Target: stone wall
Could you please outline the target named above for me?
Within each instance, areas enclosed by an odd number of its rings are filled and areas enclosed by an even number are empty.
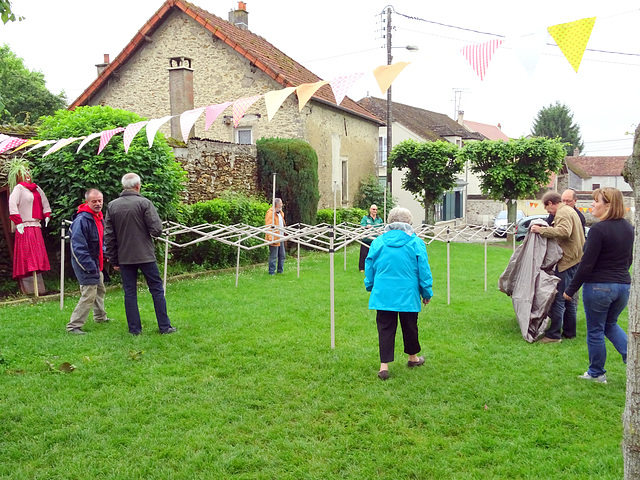
[[[257,150],[255,145],[242,145],[220,142],[204,139],[190,139],[186,148],[173,148],[176,158],[187,172],[188,181],[182,200],[188,204],[220,197],[223,192],[231,192],[249,195],[256,195],[258,186],[257,159]]]

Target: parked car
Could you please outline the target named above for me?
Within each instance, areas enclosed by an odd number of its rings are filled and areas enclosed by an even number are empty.
[[[530,225],[533,220],[540,219],[546,220],[548,218],[548,214],[535,214],[537,215],[532,215],[524,217],[518,222],[516,226],[515,239],[517,241],[523,241],[529,230]]]
[[[497,237],[504,237],[506,234],[507,228],[509,224],[507,216],[507,212],[508,211],[504,210],[499,212],[497,216],[494,219],[494,231],[493,235]],[[523,210],[517,210],[516,223],[525,217]]]

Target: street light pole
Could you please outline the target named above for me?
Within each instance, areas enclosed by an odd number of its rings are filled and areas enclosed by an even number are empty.
[[[392,146],[392,91],[390,85],[387,91],[387,105],[386,120],[387,128],[386,132],[387,134],[386,151],[387,173],[387,184],[388,194],[391,195],[392,191],[392,166],[390,160],[390,153]],[[387,45],[387,65],[392,65],[392,55],[391,51],[392,47],[391,16],[392,10],[390,6],[387,9],[386,35]]]

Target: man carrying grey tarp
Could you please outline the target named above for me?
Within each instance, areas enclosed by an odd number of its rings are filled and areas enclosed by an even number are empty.
[[[544,335],[549,323],[547,314],[553,303],[556,295],[556,286],[560,279],[553,274],[556,263],[562,258],[563,251],[555,240],[545,238],[539,235],[527,235],[523,243],[514,252],[507,267],[500,277],[498,284],[500,291],[511,296],[513,305],[523,338],[531,344]],[[547,227],[545,220],[536,220],[531,224],[538,223]]]

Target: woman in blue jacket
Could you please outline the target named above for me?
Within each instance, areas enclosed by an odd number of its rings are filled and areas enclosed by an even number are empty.
[[[394,360],[395,335],[399,316],[404,342],[404,352],[409,355],[407,367],[416,367],[424,364],[425,358],[417,356],[421,349],[418,338],[417,318],[421,308],[421,298],[424,305],[428,304],[432,296],[432,277],[424,241],[416,236],[412,227],[412,216],[408,209],[397,207],[389,212],[385,233],[372,242],[365,264],[365,289],[370,292],[369,309],[377,310],[376,322],[378,331],[380,359],[381,365],[377,376],[383,380],[389,379],[388,364]]]

